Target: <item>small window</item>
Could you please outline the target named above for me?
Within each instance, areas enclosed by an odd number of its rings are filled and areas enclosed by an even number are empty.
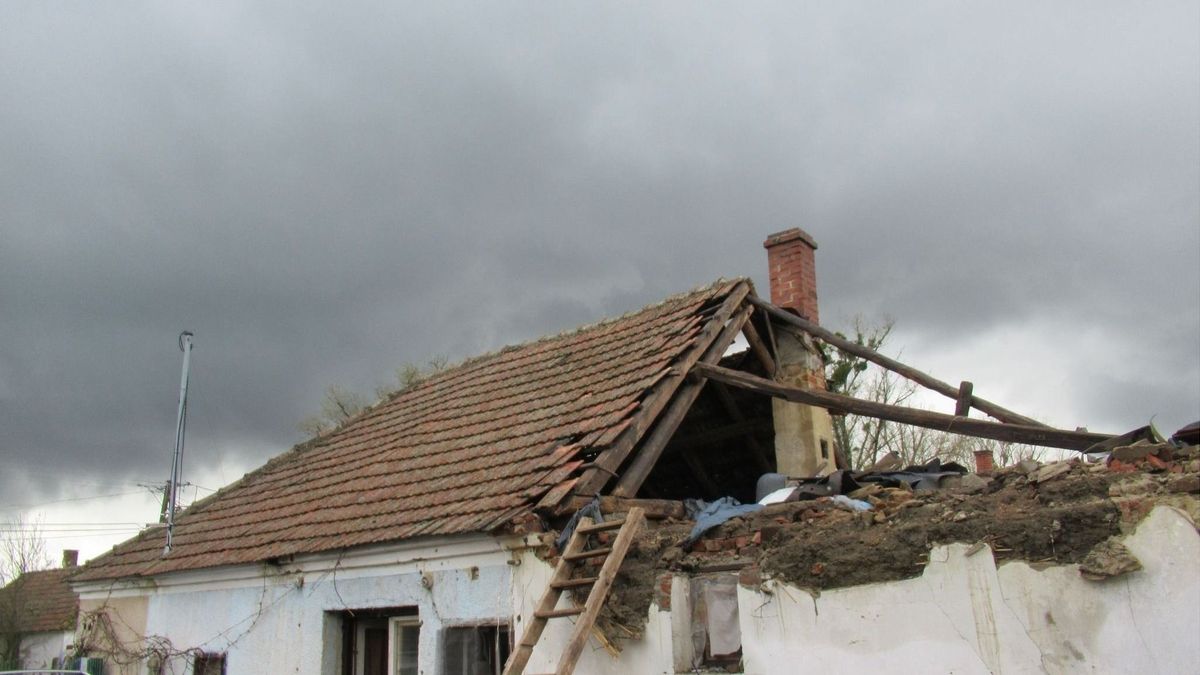
[[[444,630],[442,642],[443,660],[443,672],[447,675],[501,675],[511,650],[509,626],[492,624],[490,625],[452,627]]]
[[[219,653],[203,653],[195,655],[193,663],[193,675],[225,675],[225,654]]]
[[[420,620],[414,608],[391,608],[348,611],[330,614],[341,624],[342,639],[341,650],[341,675],[418,675],[419,655]]]
[[[735,575],[724,574],[692,578],[690,584],[692,653],[694,667],[717,668],[730,672],[741,672],[742,649],[737,594],[737,579]]]

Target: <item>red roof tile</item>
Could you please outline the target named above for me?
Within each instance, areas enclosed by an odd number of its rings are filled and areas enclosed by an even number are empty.
[[[267,560],[276,557],[427,536],[490,531],[530,508],[548,491],[568,479],[581,462],[614,441],[676,360],[690,348],[709,318],[708,311],[746,280],[722,281],[619,318],[476,358],[401,392],[333,432],[291,449],[237,482],[192,507],[177,520],[172,552],[164,558],[162,528],[145,532],[89,563],[77,579],[106,579]]]
[[[11,613],[17,618],[16,631],[21,632],[54,632],[74,629],[78,612],[78,598],[67,582],[68,576],[80,570],[76,568],[62,568],[42,571],[27,572],[0,589],[0,608],[7,614]]]

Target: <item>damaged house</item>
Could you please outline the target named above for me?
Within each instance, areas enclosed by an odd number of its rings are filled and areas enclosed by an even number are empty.
[[[723,280],[618,318],[472,359],[389,397],[336,430],[301,444],[179,515],[167,552],[164,528],[151,528],[86,565],[72,582],[81,599],[75,650],[104,661],[106,673],[375,675],[540,673],[825,672],[1185,672],[1200,662],[1194,619],[1200,593],[1197,492],[1200,468],[1195,445],[1047,428],[954,387],[955,415],[878,406],[824,391],[822,362],[813,342],[839,339],[819,329],[812,238],[798,229],[768,237],[770,301],[759,298],[747,279]],[[870,415],[979,436],[1078,450],[1103,448],[1108,461],[1074,460],[968,473],[956,464],[849,471],[833,441],[829,411]],[[972,407],[1001,421],[966,417]],[[948,387],[912,370],[938,390]],[[740,336],[749,348],[729,349]]]

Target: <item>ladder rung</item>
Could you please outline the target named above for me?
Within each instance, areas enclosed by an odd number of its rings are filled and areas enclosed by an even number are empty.
[[[559,618],[564,617],[575,616],[583,613],[585,607],[574,607],[572,608],[558,609],[547,612],[535,612],[535,618],[542,619]]]
[[[590,558],[606,556],[613,550],[608,547],[564,555],[562,559],[569,561],[573,561]]]
[[[552,583],[550,587],[558,589],[571,588],[592,585],[597,581],[597,577],[584,577],[580,578],[570,579]]]
[[[577,528],[581,532],[585,534],[618,529],[624,525],[626,521],[623,519],[619,520],[613,520]]]

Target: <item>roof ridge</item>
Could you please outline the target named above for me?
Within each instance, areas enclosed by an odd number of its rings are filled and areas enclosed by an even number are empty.
[[[407,394],[413,393],[447,378],[468,367],[510,352],[535,345],[562,339],[622,321],[637,315],[681,300],[693,295],[742,282],[753,283],[747,276],[729,278],[721,277],[712,282],[684,291],[675,293],[658,301],[619,315],[607,317],[555,333],[500,347],[484,353],[467,357],[421,379],[412,385],[392,391],[334,427],[315,436],[293,448],[299,450],[301,445],[312,444],[318,440],[326,438],[366,417],[383,405]],[[286,452],[269,459],[267,464],[284,456]]]

